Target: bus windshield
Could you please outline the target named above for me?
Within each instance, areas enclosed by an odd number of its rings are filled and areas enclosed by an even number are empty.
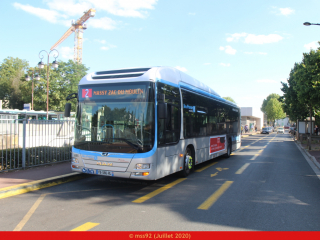
[[[155,107],[154,94],[154,83],[140,83],[91,85],[79,86],[79,102],[77,110],[76,123],[75,140],[74,147],[81,150],[124,153],[141,153],[150,151],[153,147],[154,143],[155,127],[155,116],[154,111]]]

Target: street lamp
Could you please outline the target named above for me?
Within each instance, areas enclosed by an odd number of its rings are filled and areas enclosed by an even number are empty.
[[[32,72],[31,78],[29,75],[29,70],[28,73],[25,78],[26,81],[28,81],[32,80],[32,99],[31,110],[34,110],[34,80],[40,80],[40,78],[39,73],[35,72],[35,69],[34,69],[30,72]]]
[[[314,23],[306,22],[302,24],[306,26],[315,25],[320,25],[319,23]]]
[[[56,59],[59,55],[59,53],[56,49],[52,49],[48,54],[48,52],[44,50],[40,51],[39,55],[40,61],[38,64],[39,70],[44,68],[44,62],[43,64],[42,60],[44,56],[40,56],[41,53],[44,52],[46,53],[48,58],[47,59],[47,113],[46,118],[48,121],[49,102],[49,57],[51,53],[51,52],[56,51],[57,53],[57,55],[54,55],[55,60],[53,61],[52,65],[54,68],[58,68],[58,64],[56,60]]]

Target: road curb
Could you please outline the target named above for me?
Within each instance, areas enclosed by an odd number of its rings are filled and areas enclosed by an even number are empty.
[[[80,173],[69,173],[71,174],[67,174],[45,179],[30,182],[0,189],[0,199],[1,199],[18,195],[29,192],[34,191],[45,188],[58,185],[64,183],[88,177],[91,175],[88,175]]]
[[[317,160],[316,160],[314,156],[313,156],[304,148],[303,148],[301,144],[295,141],[297,145],[298,145],[300,149],[302,149],[305,153],[315,165],[320,171],[320,165]]]
[[[305,158],[319,179],[320,181],[320,165],[313,156],[310,155],[306,149],[304,149],[301,145],[301,144],[294,140],[293,140],[295,143],[297,147]]]

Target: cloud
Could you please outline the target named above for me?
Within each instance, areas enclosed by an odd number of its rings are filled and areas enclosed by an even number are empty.
[[[70,47],[59,47],[58,49],[61,57],[65,59],[69,59],[73,60],[74,58],[74,49]]]
[[[283,39],[284,38],[277,34],[262,35],[258,35],[250,34],[245,38],[245,40],[244,42],[248,44],[259,44],[272,43],[277,42]]]
[[[69,16],[78,16],[82,14],[84,12],[88,10],[92,7],[92,4],[91,4],[87,1],[66,0],[49,0],[45,1],[50,9],[63,12]]]
[[[292,9],[288,7],[286,8],[272,7],[272,8],[276,10],[272,12],[277,15],[282,15],[287,16],[295,13],[295,10]]]
[[[28,5],[29,4],[25,5],[18,3],[14,3],[13,6],[17,9],[22,10],[29,13],[41,18],[52,23],[57,23],[60,18],[65,18],[68,16],[58,13],[57,11],[38,8]]]
[[[113,20],[107,17],[105,17],[98,19],[94,18],[93,17],[87,25],[94,28],[98,28],[106,30],[111,30],[116,28],[117,23]]]
[[[184,67],[176,66],[175,68],[183,72],[186,72],[188,70]]]
[[[192,12],[188,13],[188,15],[196,15],[196,13],[190,13]]]
[[[104,50],[108,50],[112,48],[116,48],[117,46],[116,45],[108,44],[105,46],[103,46],[99,49]],[[104,42],[103,40],[102,42]]]
[[[283,39],[283,37],[277,34],[262,35],[258,35],[245,33],[243,32],[244,33],[239,33],[231,34],[231,37],[226,38],[227,42],[237,42],[241,39],[243,39],[244,43],[251,44],[261,44],[272,43],[277,42]]]
[[[294,13],[296,11],[290,8],[279,8],[281,14],[287,16]]]
[[[91,8],[96,8],[100,17],[108,13],[116,16],[127,17],[131,17],[146,18],[149,14],[148,10],[153,10],[158,0],[110,0],[106,1],[98,0],[44,0],[43,2],[48,5],[48,9],[38,8],[31,6],[27,4],[13,3],[13,6],[17,9],[25,11],[49,22],[61,24],[67,26],[71,26],[71,18],[80,18],[83,14],[83,13]],[[92,27],[107,30],[115,29],[117,25],[115,21],[107,17],[99,18],[95,17],[90,19],[88,22]]]
[[[129,0],[110,0],[106,1],[96,0],[87,0],[97,9],[102,10],[114,15],[118,16],[127,17],[136,17],[143,18],[148,16],[148,12],[145,10],[153,10],[154,6],[157,2],[157,0],[133,0],[135,1]]]
[[[231,66],[230,63],[221,63],[218,65],[225,67],[230,67]]]
[[[227,46],[223,47],[222,46],[218,49],[222,51],[225,51],[225,53],[233,55],[236,54],[237,50],[233,49],[231,46]]]
[[[261,80],[256,80],[256,82],[261,83],[279,83],[277,81],[270,79],[259,79]]]
[[[239,33],[231,34],[231,37],[229,37],[226,39],[228,43],[229,42],[236,42],[242,37],[244,37],[248,35],[249,34],[242,32],[244,33]]]
[[[315,50],[316,50],[320,47],[318,41],[314,41],[312,42],[304,45],[304,46],[308,51],[312,49]]]

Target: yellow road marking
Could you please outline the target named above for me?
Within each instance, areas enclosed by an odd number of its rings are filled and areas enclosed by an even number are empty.
[[[196,172],[200,172],[212,166],[218,162],[213,162],[215,163],[212,163],[204,167],[197,170],[194,171]]]
[[[213,177],[219,174],[218,173],[217,171],[216,173],[212,174],[211,173],[211,177]]]
[[[158,189],[148,194],[133,201],[131,202],[136,203],[141,203],[159,194],[168,189],[185,180],[186,180],[186,178],[182,178],[180,179],[179,179]]]
[[[0,199],[22,194],[32,191],[34,191],[45,188],[58,185],[64,183],[65,183],[79,179],[82,176],[78,173],[69,173],[71,174],[67,174],[50,178],[34,181],[13,186],[0,189]],[[46,182],[48,183],[43,183]]]
[[[44,198],[47,194],[42,194],[37,200],[28,212],[20,222],[15,228],[13,231],[21,231],[24,226],[31,217],[38,207]]]
[[[208,210],[219,198],[230,186],[233,182],[234,181],[227,181],[214,193],[203,203],[197,208],[203,210]]]
[[[251,164],[249,163],[247,163],[243,165],[235,174],[242,174],[245,169]]]
[[[88,222],[78,227],[71,230],[72,231],[87,231],[100,224],[101,223],[96,223]]]
[[[249,160],[255,160],[259,155],[260,154],[256,154]]]
[[[216,168],[218,171],[227,170],[230,168]]]

